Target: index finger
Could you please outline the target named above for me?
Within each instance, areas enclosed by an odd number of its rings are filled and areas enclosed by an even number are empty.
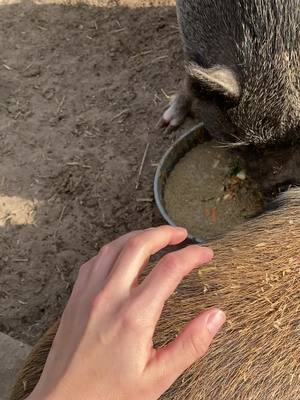
[[[148,261],[150,257],[168,245],[175,245],[180,243],[186,239],[187,235],[187,229],[168,226],[160,226],[162,227],[148,229],[129,239],[119,255],[111,272],[109,282],[114,285],[114,289],[119,290],[125,289],[130,290],[132,287],[142,269]]]

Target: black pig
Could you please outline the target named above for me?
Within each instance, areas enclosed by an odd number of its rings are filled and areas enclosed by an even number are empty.
[[[181,124],[191,109],[192,104],[196,102],[196,111],[214,136],[223,141],[237,145],[252,145],[259,146],[273,144],[290,143],[300,138],[300,0],[177,0],[177,11],[186,62],[186,75],[183,86],[163,115],[163,123],[175,127]]]

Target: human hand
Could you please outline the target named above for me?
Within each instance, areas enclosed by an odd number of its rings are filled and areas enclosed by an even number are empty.
[[[186,229],[163,226],[127,234],[103,247],[97,255],[81,267],[70,298],[65,309],[42,375],[39,382],[28,400],[129,400],[157,400],[191,364],[205,354],[213,338],[225,320],[224,312],[216,309],[207,310],[190,322],[173,342],[162,348],[154,349],[152,340],[155,328],[161,314],[165,302],[173,292],[184,276],[194,268],[211,260],[213,255],[210,249],[194,245],[165,255],[139,286],[138,277],[152,255],[168,245],[180,244],[187,236]]]

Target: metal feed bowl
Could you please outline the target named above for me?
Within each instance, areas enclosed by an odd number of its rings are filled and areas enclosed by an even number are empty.
[[[165,207],[164,196],[164,191],[166,182],[169,175],[179,160],[190,150],[198,144],[207,141],[207,132],[204,127],[203,122],[194,127],[181,137],[170,147],[162,158],[157,168],[154,180],[154,196],[156,205],[163,219],[171,226],[176,226],[175,222],[170,217]],[[189,233],[188,238],[195,243],[204,243],[205,240],[195,237]]]

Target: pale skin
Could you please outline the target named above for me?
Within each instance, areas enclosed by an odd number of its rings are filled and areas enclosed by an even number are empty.
[[[138,284],[138,277],[152,255],[168,245],[177,245],[187,238],[186,229],[163,226],[162,227],[133,232],[121,237],[102,248],[98,254],[81,267],[71,295],[63,314],[60,325],[39,383],[27,400],[157,400],[188,367],[206,353],[212,340],[225,321],[225,315],[221,310],[215,309],[206,310],[188,324],[173,342],[162,348],[155,349],[152,341],[155,327],[159,319],[165,302],[174,291],[180,282],[192,269],[209,262],[213,256],[213,252],[208,248],[192,245],[166,255],[161,259],[142,283]]]

